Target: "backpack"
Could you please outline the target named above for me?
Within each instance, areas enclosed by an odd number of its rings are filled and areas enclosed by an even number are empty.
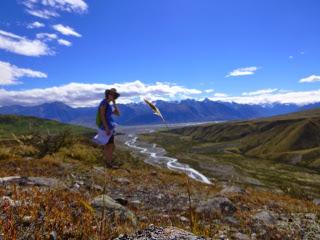
[[[102,124],[102,122],[100,116],[100,107],[98,107],[98,110],[96,116],[96,123],[97,127],[99,127],[100,128]]]

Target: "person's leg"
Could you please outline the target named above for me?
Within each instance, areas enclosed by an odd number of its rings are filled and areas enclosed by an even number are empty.
[[[108,168],[109,167],[112,165],[112,159],[113,153],[115,148],[114,143],[110,143],[106,144],[104,149],[105,157],[105,164]]]

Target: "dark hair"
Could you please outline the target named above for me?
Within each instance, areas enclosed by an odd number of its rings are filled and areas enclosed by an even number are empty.
[[[120,95],[116,90],[115,88],[110,88],[112,89],[106,89],[105,92],[105,97],[108,97],[109,94],[113,94],[115,97],[116,100]]]

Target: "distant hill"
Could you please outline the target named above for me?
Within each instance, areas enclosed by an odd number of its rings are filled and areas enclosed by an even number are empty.
[[[295,113],[268,118],[248,121],[238,121],[181,128],[172,130],[170,132],[191,137],[195,141],[207,146],[205,150],[201,149],[207,153],[222,151],[242,154],[246,156],[273,159],[292,164],[296,164],[313,168],[320,169],[320,109],[314,109]]]
[[[278,115],[312,108],[319,107],[320,103],[307,105],[302,107],[292,104],[280,104],[258,105],[240,104],[216,101],[212,101],[205,99],[204,101],[188,100],[177,102],[156,101],[155,103],[159,108],[168,123],[195,122],[217,121],[226,120],[243,120]],[[0,107],[0,114],[12,114],[17,115],[32,116],[60,121],[60,122],[76,124],[93,127],[95,126],[95,119],[97,107],[73,108],[61,102],[53,102],[35,106],[19,106],[19,105]],[[118,104],[122,113],[120,117],[115,117],[115,120],[121,125],[160,124],[161,120],[151,112],[151,110],[143,103],[134,103],[130,104]]]
[[[0,115],[0,139],[12,138],[12,133],[18,136],[20,135],[39,132],[44,133],[56,133],[64,131],[69,131],[74,134],[93,134],[94,130],[89,128],[61,123],[57,121],[51,120],[42,119],[34,117],[23,116],[7,115]]]
[[[52,103],[47,103],[35,106],[24,106],[16,105],[1,107],[0,110],[0,114],[7,114],[16,115],[31,116],[48,119],[55,120],[66,123],[71,123],[74,121],[76,122],[79,117],[85,121],[86,117],[94,114],[94,108],[73,108],[61,102],[54,102]]]

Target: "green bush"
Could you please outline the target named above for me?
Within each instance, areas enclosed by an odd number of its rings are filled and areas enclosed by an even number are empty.
[[[80,139],[78,139],[68,130],[53,134],[48,133],[44,134],[36,133],[30,135],[31,137],[20,139],[27,145],[31,145],[35,147],[38,151],[38,157],[41,158],[47,155],[49,155],[58,152],[61,148],[70,146],[77,142]]]

